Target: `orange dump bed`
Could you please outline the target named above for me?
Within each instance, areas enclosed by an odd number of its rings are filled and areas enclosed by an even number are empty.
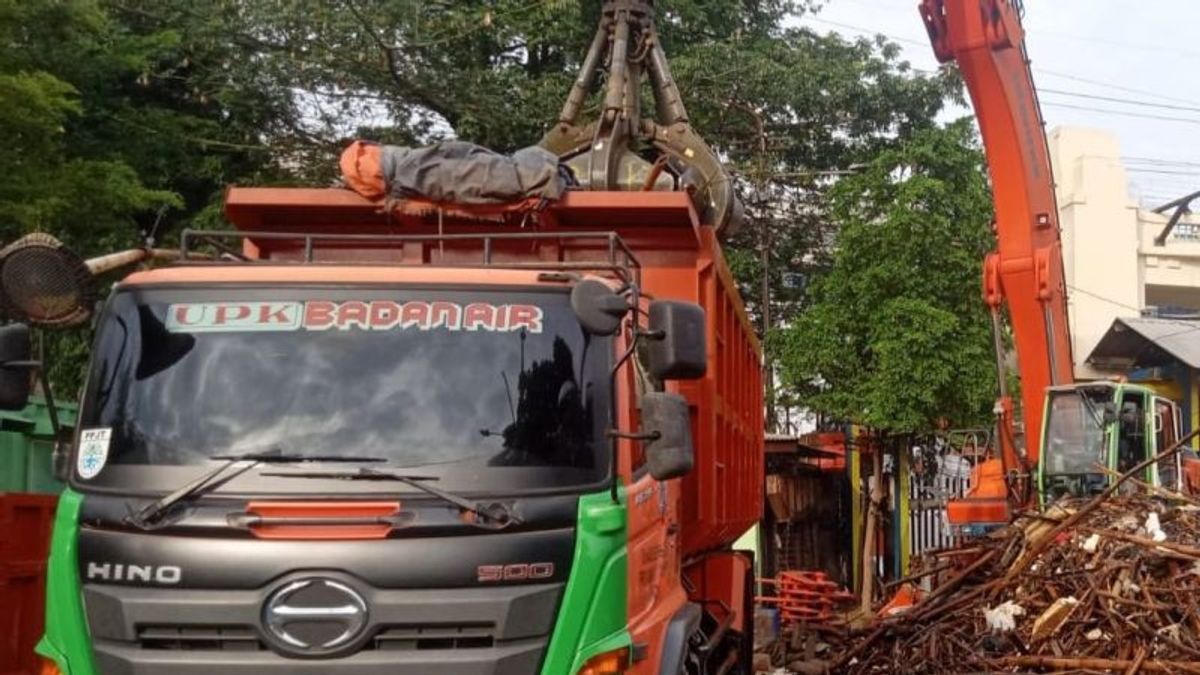
[[[687,194],[666,192],[569,192],[560,202],[479,213],[414,201],[389,210],[346,189],[231,188],[226,199],[226,217],[248,235],[242,252],[249,257],[285,261],[465,268],[458,272],[460,283],[502,283],[497,268],[595,270],[598,261],[640,277],[643,296],[697,302],[707,310],[709,361],[707,377],[678,385],[693,405],[693,433],[697,450],[696,469],[684,479],[682,537],[685,555],[729,544],[761,518],[763,469],[762,392],[760,348],[712,229],[700,224]],[[284,233],[354,235],[355,239],[320,239],[278,235]]]

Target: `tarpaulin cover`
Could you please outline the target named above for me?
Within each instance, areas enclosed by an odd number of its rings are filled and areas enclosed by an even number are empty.
[[[399,199],[417,198],[439,203],[476,204],[504,204],[532,199],[558,200],[569,184],[570,173],[561,167],[557,156],[540,147],[528,147],[507,156],[467,142],[448,141],[420,148],[381,145],[364,141],[355,141],[343,152],[340,163],[344,178],[349,187],[370,200],[388,197]]]

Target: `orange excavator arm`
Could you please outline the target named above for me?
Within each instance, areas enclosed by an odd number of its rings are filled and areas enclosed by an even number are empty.
[[[1000,466],[981,467],[980,475],[991,475],[992,486],[972,482],[977,496],[1010,496],[1006,475],[1014,472],[1027,476],[1038,461],[1046,387],[1074,382],[1058,215],[1049,152],[1040,110],[1026,52],[1019,0],[923,0],[919,6],[938,60],[957,63],[973,103],[984,144],[994,197],[997,250],[987,257],[984,267],[984,297],[992,312],[996,338],[1000,395],[996,408]],[[1000,319],[1002,307],[1007,307],[1019,358],[1025,447],[1019,447],[1014,434],[1013,402],[1005,387]],[[996,522],[995,504],[978,510],[959,503],[951,521]],[[1028,488],[1018,501],[1029,500]]]

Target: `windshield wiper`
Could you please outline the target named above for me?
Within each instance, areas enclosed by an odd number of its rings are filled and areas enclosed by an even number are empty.
[[[512,524],[519,524],[523,521],[502,504],[498,503],[486,506],[471,501],[452,493],[430,485],[429,482],[439,480],[437,477],[405,474],[366,467],[361,467],[356,471],[339,471],[263,472],[262,476],[298,478],[362,481],[396,482],[409,486],[445,501],[474,516],[478,525],[492,529],[502,529]]]
[[[141,529],[151,529],[161,517],[175,505],[187,500],[193,499],[263,463],[342,462],[384,462],[387,458],[345,455],[311,455],[285,452],[277,447],[264,450],[260,449],[241,453],[216,455],[209,458],[226,462],[175,490],[125,517],[125,522]],[[226,474],[227,470],[240,462],[248,462],[237,470]]]

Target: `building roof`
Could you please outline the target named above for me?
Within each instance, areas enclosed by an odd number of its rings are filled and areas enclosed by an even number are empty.
[[[794,435],[770,433],[766,435],[766,452],[768,459],[775,457],[795,457],[803,464],[829,471],[840,471],[845,469],[845,435],[841,432],[815,432],[798,436]]]
[[[1179,361],[1192,368],[1200,368],[1200,320],[1149,318],[1134,318],[1117,318],[1086,359],[1088,363],[1100,368],[1122,370],[1166,366]]]

